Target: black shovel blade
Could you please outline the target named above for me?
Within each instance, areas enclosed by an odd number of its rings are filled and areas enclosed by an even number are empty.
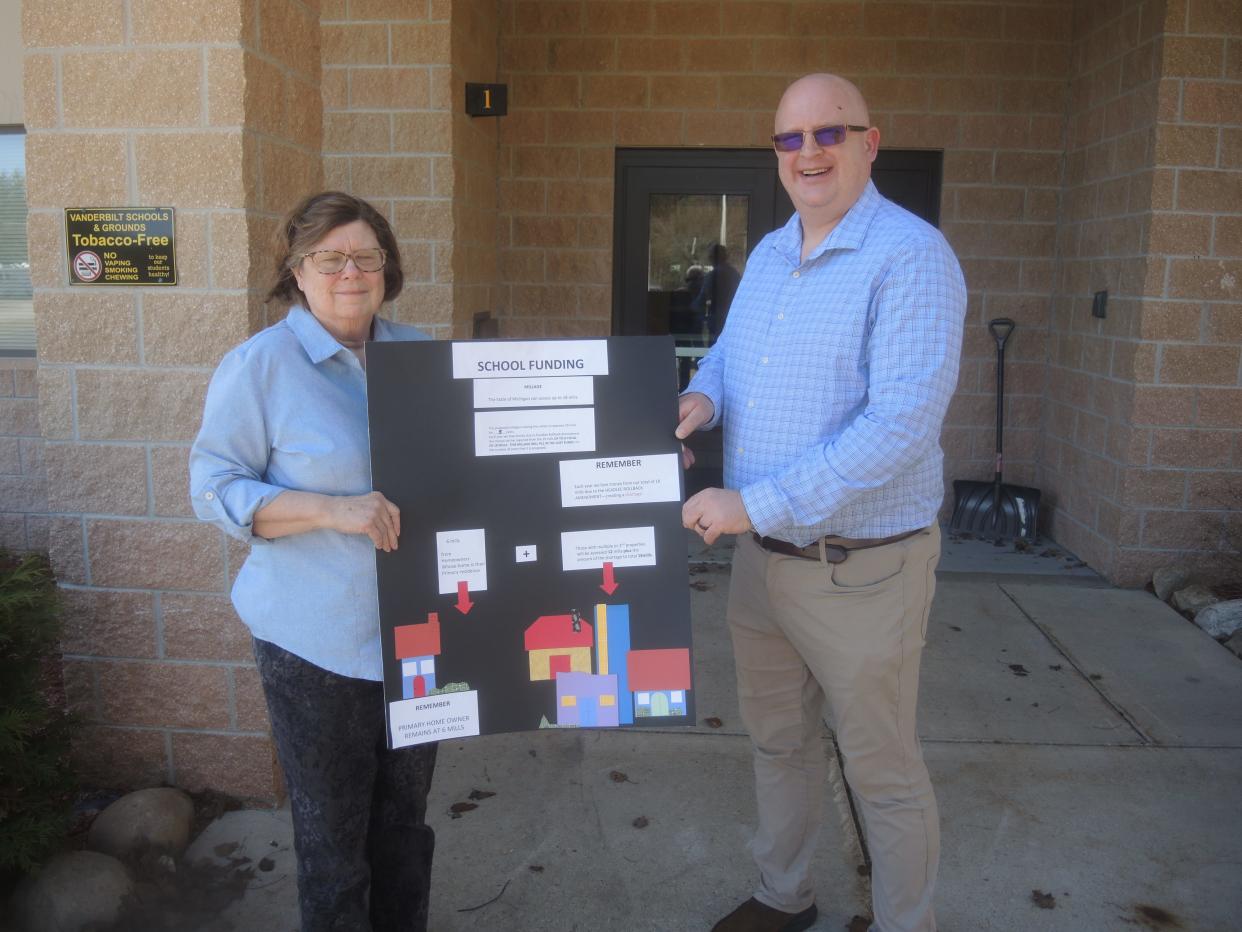
[[[1034,542],[1037,535],[1037,518],[1041,493],[1038,489],[1007,484],[999,484],[994,482],[954,480],[955,505],[950,524],[950,530],[971,533],[986,537],[1007,538],[1018,538]]]

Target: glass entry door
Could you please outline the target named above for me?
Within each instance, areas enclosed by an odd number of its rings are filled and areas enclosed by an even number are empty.
[[[699,362],[721,333],[749,253],[763,236],[788,218],[793,209],[778,181],[773,153],[765,150],[619,150],[617,156],[617,207],[614,233],[613,332],[622,335],[673,335],[675,347],[674,367],[679,391],[687,386]],[[687,475],[687,493],[722,483],[722,461],[719,429],[692,438],[697,463]]]

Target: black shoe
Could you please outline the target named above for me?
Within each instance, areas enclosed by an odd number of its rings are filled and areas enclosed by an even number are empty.
[[[805,910],[795,914],[781,911],[766,905],[752,897],[713,926],[712,932],[802,932],[807,929],[817,920],[817,907],[813,904]]]

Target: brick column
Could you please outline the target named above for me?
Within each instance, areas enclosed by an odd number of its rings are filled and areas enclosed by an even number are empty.
[[[1242,475],[1242,381],[1241,275],[1242,133],[1236,130],[1242,111],[1242,24],[1237,3],[1132,1],[1111,7],[1083,2],[1076,6],[1073,80],[1057,296],[1055,304],[1040,481],[1053,501],[1053,534],[1116,584],[1141,586],[1158,566],[1189,558],[1208,573],[1221,564],[1221,547],[1239,546]],[[1091,315],[1092,294],[1108,289],[1108,314],[1102,321]],[[1232,521],[1233,544],[1225,542]]]
[[[500,5],[498,0],[453,0],[451,27],[452,98],[452,148],[455,172],[453,218],[454,224],[452,337],[469,339],[475,312],[495,313],[498,269],[497,225],[498,217],[499,124],[508,117],[472,117],[465,115],[464,86],[467,82],[486,83],[497,82]]]
[[[1119,499],[1123,508],[1114,580],[1140,586],[1159,565],[1190,559],[1204,572],[1237,572],[1236,553],[1242,546],[1242,4],[1234,2],[1168,3],[1159,20],[1164,33],[1156,54],[1159,84],[1156,106],[1145,300],[1138,323],[1143,365],[1138,372]],[[1236,554],[1231,562],[1221,550]]]
[[[199,423],[206,384],[222,353],[265,323],[255,292],[268,269],[266,232],[295,197],[321,185],[318,21],[302,0],[276,0],[258,5],[240,0],[104,0],[25,0],[23,7],[28,128],[29,234],[38,336],[38,404],[45,450],[49,509],[48,546],[66,603],[65,672],[70,703],[86,720],[77,756],[86,779],[109,786],[171,782],[191,790],[209,786],[246,797],[272,799],[279,784],[246,635],[225,594],[245,551],[191,516],[187,499],[186,453]],[[63,208],[89,206],[174,206],[178,285],[165,288],[109,288],[68,285]]]
[[[321,8],[324,121],[323,155],[327,186],[367,199],[383,211],[393,225],[403,253],[406,285],[390,313],[397,320],[416,324],[439,336],[447,336],[453,324],[453,282],[455,169],[452,154],[450,47],[450,0],[411,0],[407,2],[323,0]]]

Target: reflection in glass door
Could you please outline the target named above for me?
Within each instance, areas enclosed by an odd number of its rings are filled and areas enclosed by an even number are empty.
[[[747,226],[750,200],[746,195],[709,194],[652,194],[649,199],[647,279],[647,333],[672,335],[675,341],[680,391],[686,387],[700,359],[714,343],[723,326],[748,255]]]

